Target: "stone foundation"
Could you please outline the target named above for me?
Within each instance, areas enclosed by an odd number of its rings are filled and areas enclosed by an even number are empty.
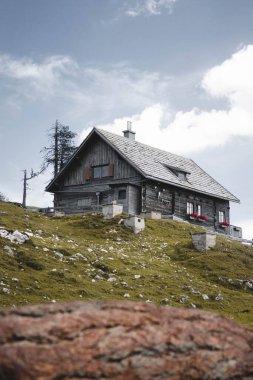
[[[125,227],[130,228],[134,233],[138,233],[144,230],[145,228],[145,223],[144,219],[136,216],[132,216],[134,217],[131,217],[124,219],[124,223]]]
[[[113,204],[104,205],[102,208],[102,212],[105,219],[110,219],[118,215],[121,215],[123,211],[123,205],[113,203]]]
[[[194,248],[198,250],[199,251],[204,251],[216,246],[216,234],[211,232],[202,232],[200,233],[196,233],[192,234],[192,241]]]

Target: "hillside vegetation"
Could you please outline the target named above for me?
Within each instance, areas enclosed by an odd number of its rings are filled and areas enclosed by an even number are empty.
[[[145,231],[136,235],[119,223],[119,218],[104,220],[100,215],[76,215],[59,218],[51,218],[39,213],[31,212],[7,203],[0,202],[0,230],[17,231],[28,234],[29,240],[22,244],[17,244],[4,237],[0,237],[0,306],[5,307],[46,302],[60,302],[72,300],[108,299],[119,300],[143,301],[172,306],[203,309],[213,311],[234,319],[243,324],[253,327],[253,248],[218,237],[216,248],[204,253],[197,252],[191,245],[191,233],[202,229],[189,224],[170,221],[147,221]]]

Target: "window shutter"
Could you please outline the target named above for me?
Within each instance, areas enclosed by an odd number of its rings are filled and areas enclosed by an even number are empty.
[[[85,167],[84,170],[84,179],[86,180],[90,180],[92,176],[91,175],[91,171],[92,171],[91,167]]]
[[[114,176],[114,164],[109,164],[109,176],[112,177]]]

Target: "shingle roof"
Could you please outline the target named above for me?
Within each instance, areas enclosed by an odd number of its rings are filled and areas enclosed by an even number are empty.
[[[169,184],[194,191],[200,193],[235,202],[241,202],[234,195],[227,190],[197,165],[193,160],[164,151],[118,135],[112,133],[101,129],[94,128],[77,150],[62,170],[50,183],[45,189],[49,191],[58,178],[66,171],[74,158],[82,149],[88,141],[91,135],[95,132],[105,141],[111,146],[133,166],[146,178]],[[181,171],[187,174],[187,180],[183,180],[178,177],[174,171]]]
[[[239,202],[239,199],[227,190],[197,165],[193,160],[164,151],[118,135],[112,133],[101,129],[96,129],[99,135],[107,141],[134,166],[141,171],[145,177],[184,188],[235,202]],[[183,173],[188,171],[187,180],[180,180],[173,170],[174,169],[181,169]]]

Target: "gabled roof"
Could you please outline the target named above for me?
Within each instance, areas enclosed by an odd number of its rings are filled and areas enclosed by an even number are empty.
[[[84,147],[92,135],[96,133],[134,167],[146,178],[173,185],[182,188],[219,198],[235,202],[241,202],[234,195],[227,190],[197,165],[193,160],[164,151],[121,136],[112,133],[101,129],[94,128],[77,150],[63,169],[51,182],[45,190],[50,191],[50,189],[57,179],[63,175],[73,160]],[[185,173],[187,180],[181,179],[177,176],[177,172]]]

